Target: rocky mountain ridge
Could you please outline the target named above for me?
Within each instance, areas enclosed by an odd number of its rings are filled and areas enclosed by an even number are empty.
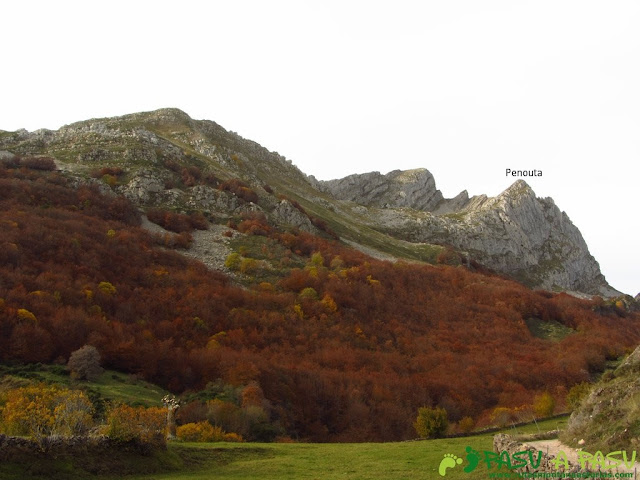
[[[436,186],[434,176],[426,169],[422,168],[404,171],[396,170],[383,175],[378,172],[355,174],[339,179],[319,182],[319,188],[340,200],[349,201],[370,207],[387,208],[391,207],[402,208],[408,208],[441,214],[455,212],[464,207],[469,201],[468,193],[464,191],[452,199],[445,199]]]
[[[178,109],[163,109],[156,111],[75,123],[56,130],[0,132],[0,150],[5,158],[15,155],[49,156],[54,158],[59,168],[81,181],[97,183],[103,191],[125,195],[142,207],[157,206],[186,211],[199,210],[221,225],[235,216],[252,211],[262,212],[275,224],[321,233],[320,224],[329,228],[334,236],[364,251],[381,257],[435,262],[443,251],[454,250],[458,262],[472,260],[517,279],[532,287],[575,291],[606,296],[619,295],[607,283],[579,231],[550,198],[539,199],[524,181],[518,181],[497,197],[478,196],[470,198],[466,191],[451,199],[445,199],[428,170],[393,171],[385,175],[376,172],[352,175],[339,180],[319,181],[306,175],[285,158],[210,121],[194,120]],[[221,188],[222,183],[236,181],[234,189]],[[243,187],[256,196],[242,196]],[[109,168],[122,172],[115,176],[109,173]],[[96,178],[95,170],[108,172]]]
[[[424,242],[451,246],[483,264],[536,287],[547,289],[563,289],[607,296],[620,295],[617,291],[608,286],[578,229],[573,224],[566,213],[561,211],[551,198],[538,198],[528,184],[522,180],[518,180],[497,197],[477,196],[469,199],[465,191],[450,201],[441,197],[428,208],[407,210],[405,205],[413,199],[408,196],[401,197],[401,202],[385,202],[383,207],[371,212],[370,221],[389,234],[413,242]],[[353,199],[358,203],[366,202],[366,197]],[[438,198],[439,191],[434,191],[430,198]],[[428,194],[421,193],[422,199]]]

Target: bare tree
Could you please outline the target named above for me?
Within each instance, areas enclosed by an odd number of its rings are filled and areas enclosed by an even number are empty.
[[[100,355],[97,349],[93,346],[89,345],[85,345],[71,354],[67,366],[71,373],[72,378],[79,380],[94,380],[102,374],[103,370],[100,365]]]

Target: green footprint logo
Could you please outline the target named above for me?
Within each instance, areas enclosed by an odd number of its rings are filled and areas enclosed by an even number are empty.
[[[455,467],[463,462],[462,458],[457,457],[456,455],[446,453],[441,461],[439,466],[438,471],[441,476],[446,476],[447,470]]]
[[[472,472],[478,465],[480,458],[480,454],[470,446],[466,446],[466,453],[467,451],[466,458],[468,465],[464,469],[465,472],[468,473]]]
[[[463,459],[453,454],[446,453],[441,461],[438,470],[440,476],[446,476],[448,470],[455,467],[463,462]],[[469,473],[476,469],[480,460],[480,454],[470,446],[466,446],[466,459],[469,464],[463,468],[464,472]]]

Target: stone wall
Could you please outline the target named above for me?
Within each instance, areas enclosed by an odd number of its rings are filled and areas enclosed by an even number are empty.
[[[33,440],[19,437],[14,437],[0,434],[0,461],[18,461],[22,459],[48,456],[53,457],[68,455],[75,456],[99,453],[103,455],[113,450],[134,452],[145,455],[150,453],[153,447],[150,445],[135,441],[129,442],[117,442],[106,436],[78,437],[67,437],[53,436],[45,438],[39,443]]]

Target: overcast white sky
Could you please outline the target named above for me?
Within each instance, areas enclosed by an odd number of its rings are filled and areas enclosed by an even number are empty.
[[[640,155],[640,2],[636,0],[476,0],[310,1],[254,0],[194,1],[37,1],[21,0],[2,3],[0,130],[51,128],[90,118],[119,115],[164,107],[178,107],[197,119],[210,119],[289,158],[305,172],[323,180],[361,172],[425,167],[434,174],[438,186],[448,198],[467,188],[470,194],[498,194],[515,180],[505,176],[505,169],[542,169],[543,177],[527,180],[539,196],[551,196],[579,228],[611,285],[634,296],[640,290],[637,191]]]

